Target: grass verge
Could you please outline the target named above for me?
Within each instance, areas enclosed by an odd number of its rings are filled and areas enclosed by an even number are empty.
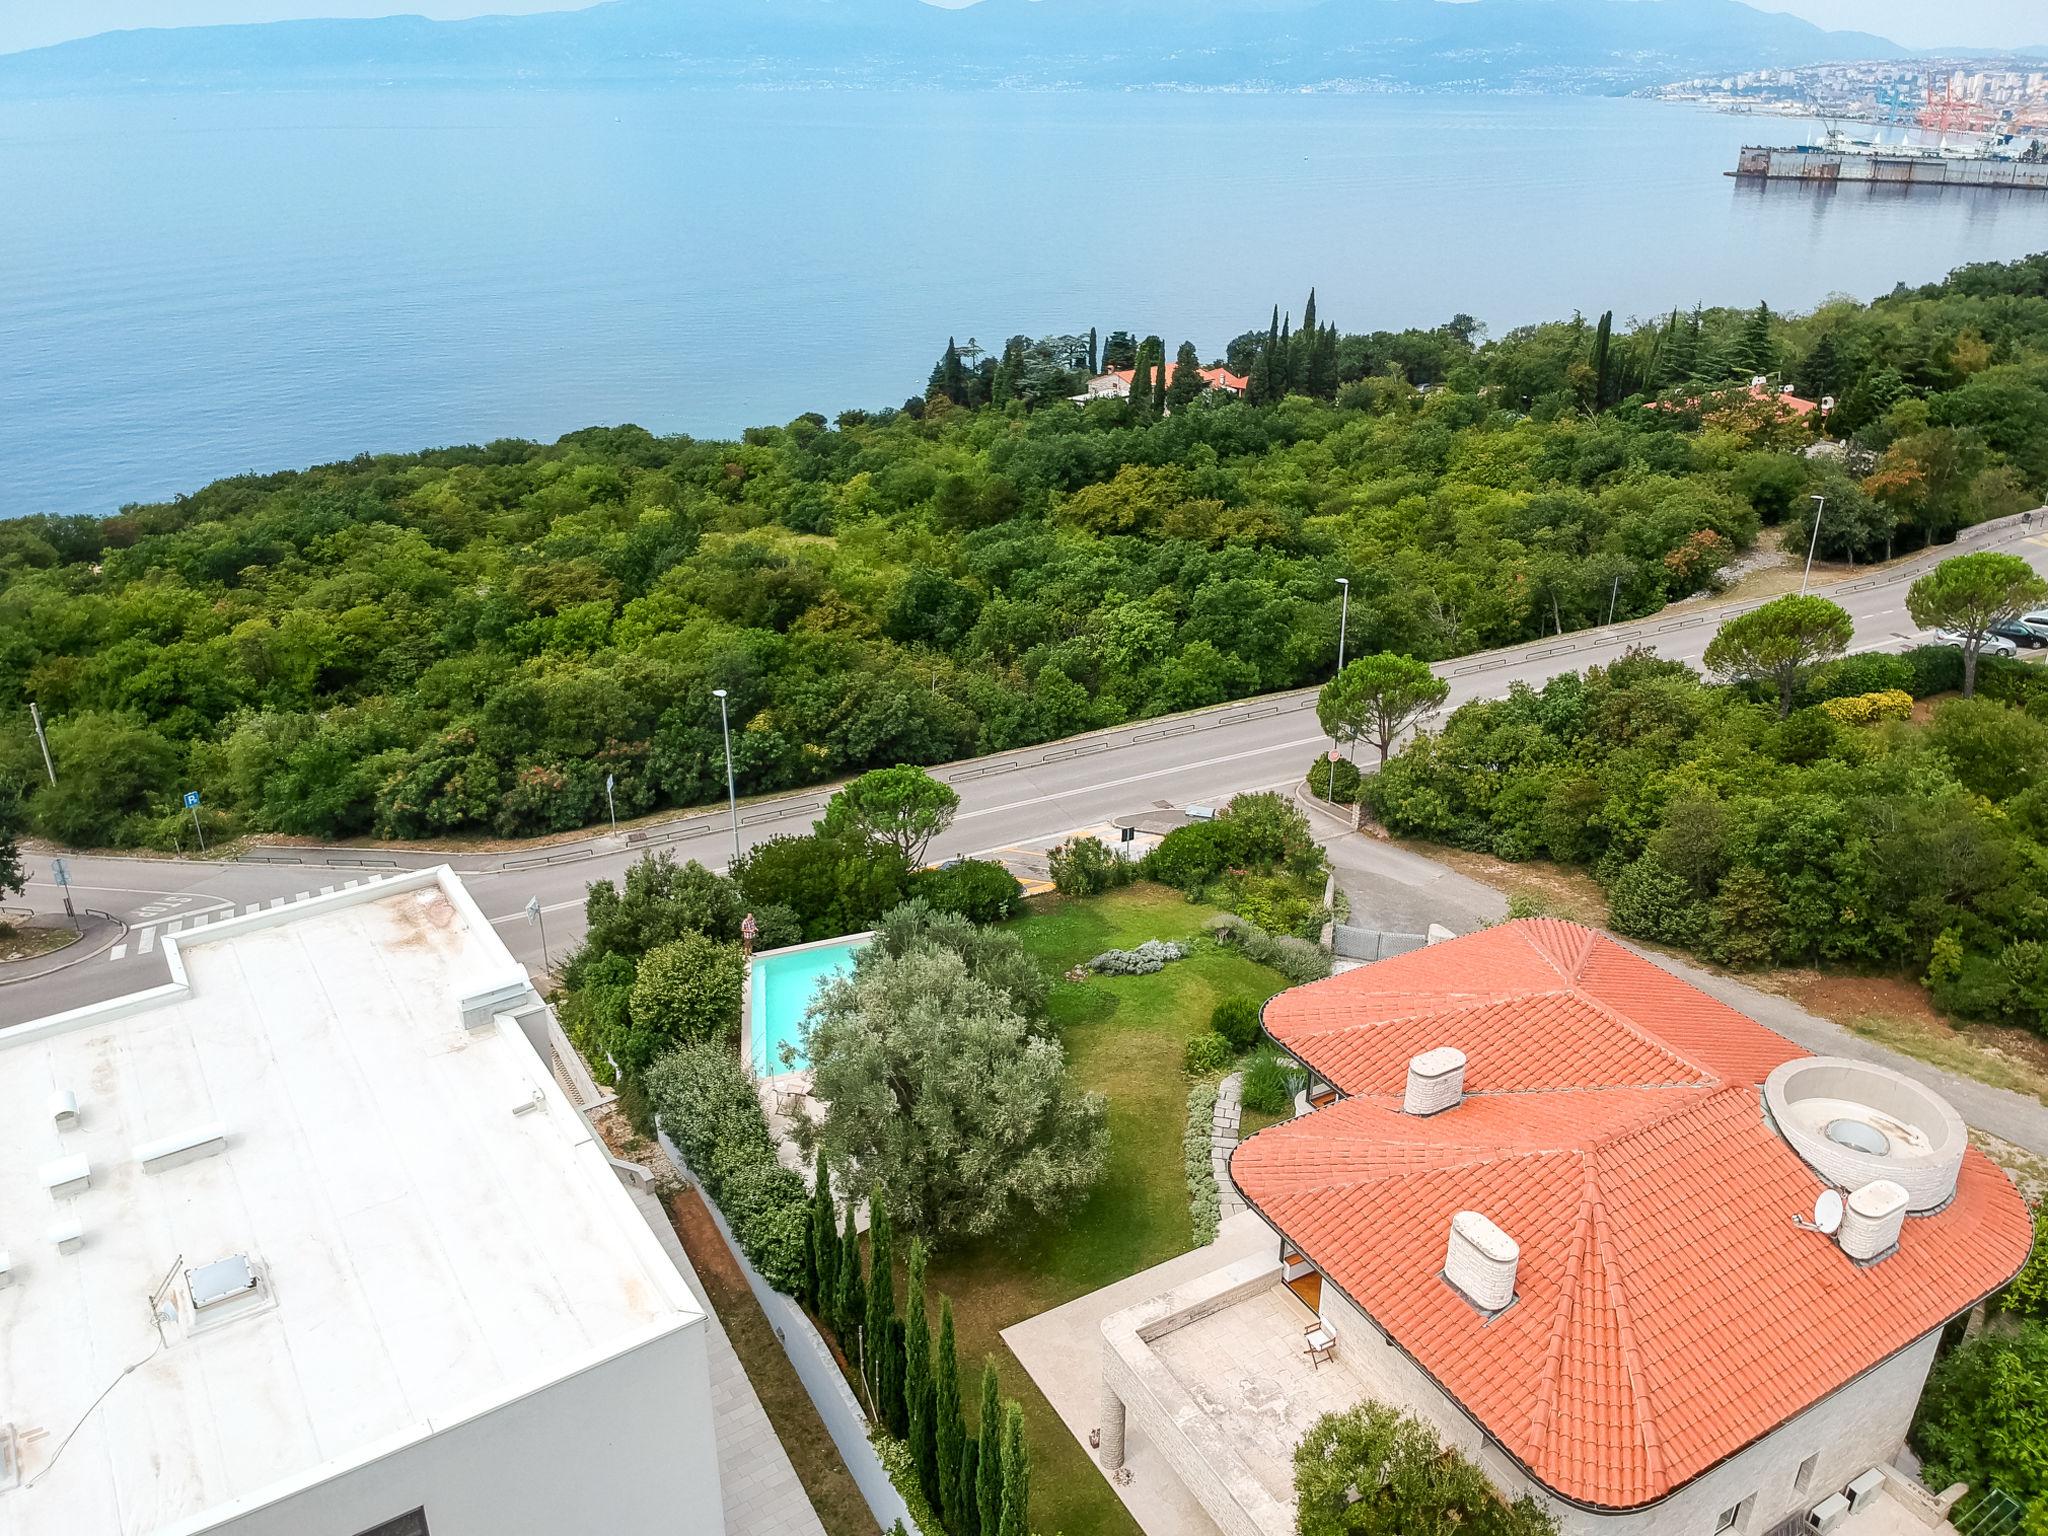
[[[79,935],[70,928],[40,927],[7,927],[0,924],[0,964],[37,958],[56,952],[75,942]]]
[[[668,1199],[670,1220],[742,1365],[828,1536],[880,1536],[879,1528],[808,1395],[697,1192],[690,1188]]]

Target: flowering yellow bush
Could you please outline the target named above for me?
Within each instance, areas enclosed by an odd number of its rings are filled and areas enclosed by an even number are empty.
[[[1823,701],[1819,707],[1840,725],[1863,726],[1890,720],[1903,720],[1910,717],[1914,702],[1911,695],[1902,690],[1893,689]]]

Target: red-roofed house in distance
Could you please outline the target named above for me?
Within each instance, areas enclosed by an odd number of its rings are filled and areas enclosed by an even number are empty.
[[[1077,404],[1104,398],[1130,398],[1135,370],[1126,368],[1110,370],[1088,380],[1084,394],[1074,397]],[[1210,392],[1241,398],[1249,391],[1249,378],[1219,366],[1202,368],[1200,372]],[[1164,365],[1166,387],[1170,389],[1177,371],[1177,363],[1169,362]]]
[[[1248,1138],[1231,1156],[1231,1182],[1274,1235],[1262,1251],[1106,1319],[1100,1460],[1113,1472],[1142,1435],[1227,1536],[1282,1536],[1292,1530],[1291,1447],[1320,1413],[1374,1399],[1419,1415],[1474,1460],[1506,1496],[1533,1495],[1571,1536],[1711,1536],[1810,1529],[1859,1536],[1911,1506],[1937,1526],[1946,1507],[1889,1464],[1900,1449],[1944,1327],[2006,1284],[2026,1261],[2032,1226],[2025,1202],[1940,1096],[1900,1072],[1851,1060],[1815,1057],[1600,933],[1559,921],[1511,922],[1285,992],[1266,1005],[1264,1029],[1312,1073],[1303,1114]]]

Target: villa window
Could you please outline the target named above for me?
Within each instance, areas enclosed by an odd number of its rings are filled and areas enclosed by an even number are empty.
[[[1717,1518],[1714,1528],[1715,1536],[1720,1536],[1726,1532],[1739,1532],[1744,1529],[1749,1511],[1754,1502],[1754,1494],[1736,1505],[1723,1510]]]
[[[1817,1454],[1806,1457],[1798,1467],[1794,1481],[1794,1492],[1804,1494],[1810,1486],[1817,1462]]]
[[[393,1518],[361,1532],[358,1536],[431,1536],[423,1507]]]

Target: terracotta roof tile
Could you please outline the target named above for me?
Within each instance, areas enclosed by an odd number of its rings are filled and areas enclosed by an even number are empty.
[[[1972,1149],[1953,1201],[1940,1212],[1908,1221],[1897,1253],[1863,1270],[1790,1217],[1809,1208],[1821,1182],[1764,1120],[1758,1084],[1798,1048],[1602,936],[1566,923],[1511,924],[1283,994],[1266,1009],[1267,1029],[1351,1097],[1243,1143],[1231,1171],[1249,1199],[1546,1485],[1578,1503],[1627,1509],[1659,1498],[1940,1324],[2007,1279],[2025,1258],[2031,1234],[2026,1208],[2002,1173]],[[1516,1303],[1489,1322],[1439,1276],[1450,1219],[1460,1208],[1481,1210],[1521,1244]],[[1467,1051],[1467,1097],[1456,1109],[1424,1119],[1400,1112],[1407,1056],[1446,1043]]]

